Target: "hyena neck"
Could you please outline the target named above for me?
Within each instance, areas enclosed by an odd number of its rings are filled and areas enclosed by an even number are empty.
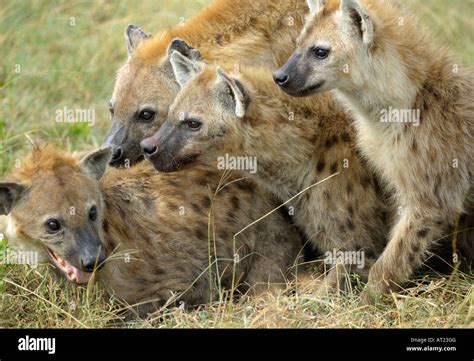
[[[328,95],[324,95],[307,98],[293,98],[280,91],[273,83],[266,84],[264,79],[253,78],[251,84],[247,77],[240,79],[249,93],[250,104],[245,115],[228,134],[229,138],[225,143],[228,153],[256,157],[258,165],[258,171],[254,174],[248,174],[265,185],[275,194],[281,198],[287,198],[313,183],[312,160],[315,155],[325,151],[326,141],[329,137],[328,132],[341,130],[338,126],[333,124],[339,121],[338,113],[341,119],[346,119],[342,110],[335,112],[332,100]],[[350,122],[345,122],[346,128]]]
[[[308,141],[295,134],[292,128],[284,123],[278,124],[276,118],[274,123],[264,122],[254,114],[250,114],[241,120],[239,125],[228,134],[224,154],[236,157],[243,156],[256,162],[256,171],[249,169],[242,169],[243,173],[257,181],[277,196],[282,198],[289,197],[302,187],[299,176],[304,165],[310,156],[311,148]]]
[[[349,83],[334,91],[336,96],[352,113],[356,121],[374,130],[383,132],[387,134],[399,134],[405,127],[405,122],[387,121],[387,114],[412,112],[416,113],[419,109],[414,109],[417,99],[423,91],[424,85],[433,69],[438,68],[440,62],[431,45],[424,34],[417,36],[410,37],[402,33],[400,29],[391,29],[391,36],[397,38],[395,42],[391,39],[380,39],[371,52],[360,51],[358,58],[352,69],[351,79]]]
[[[418,84],[413,84],[408,78],[401,63],[390,69],[381,69],[369,63],[367,66],[367,74],[371,74],[362,80],[356,83],[353,87],[341,88],[334,91],[335,96],[352,114],[356,123],[363,123],[374,130],[381,131],[387,134],[397,134],[405,128],[403,123],[387,121],[391,119],[385,115],[392,114],[393,111],[402,111],[412,109],[415,102],[417,92],[419,88]]]

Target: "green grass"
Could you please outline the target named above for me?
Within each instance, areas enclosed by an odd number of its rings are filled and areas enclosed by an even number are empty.
[[[0,176],[31,149],[30,140],[47,139],[69,151],[95,147],[101,144],[108,127],[108,100],[111,94],[116,70],[127,58],[122,32],[127,24],[134,23],[151,32],[179,22],[180,17],[188,18],[206,4],[207,0],[82,1],[46,0],[24,1],[3,0],[0,9],[0,46],[2,53],[0,60]],[[189,313],[175,309],[165,310],[152,317],[161,321],[143,321],[129,325],[135,327],[411,327],[473,327],[474,302],[473,275],[457,273],[451,278],[431,274],[411,288],[389,298],[387,302],[375,308],[362,303],[358,296],[352,294],[317,298],[313,293],[312,281],[303,282],[295,296],[282,294],[250,299],[242,299],[235,304],[217,303]],[[116,317],[113,309],[118,306],[115,300],[103,300],[99,289],[89,290],[67,284],[64,280],[56,281],[49,272],[40,272],[21,266],[0,266],[0,327],[105,327]],[[448,43],[464,64],[474,66],[474,43],[473,0],[402,0],[414,9],[441,40]],[[96,124],[91,127],[86,124],[60,124],[55,121],[55,111],[64,108],[95,109]],[[1,241],[0,252],[6,249],[6,241]]]

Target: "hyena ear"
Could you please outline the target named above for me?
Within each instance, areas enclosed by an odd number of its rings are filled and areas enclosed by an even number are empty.
[[[249,103],[249,98],[242,84],[237,80],[232,78],[225,73],[221,68],[217,68],[217,73],[219,81],[223,83],[230,91],[234,102],[232,105],[234,109],[233,109],[237,117],[242,118],[244,117]]]
[[[202,70],[202,64],[198,61],[194,61],[178,52],[179,51],[174,50],[171,54],[169,58],[173,71],[176,80],[181,88],[194,76]]]
[[[141,42],[151,37],[151,34],[147,33],[137,26],[135,25],[129,24],[126,28],[124,33],[128,56],[131,57],[134,51],[138,46]]]
[[[8,215],[11,211],[14,206],[22,197],[25,193],[27,186],[17,182],[9,181],[0,181],[0,215]]]
[[[175,51],[179,52],[182,55],[188,58],[193,61],[201,61],[203,60],[200,52],[198,49],[194,48],[183,40],[179,38],[174,38],[171,42],[169,46],[167,51],[168,57],[171,57],[172,53]]]
[[[341,0],[341,11],[344,16],[350,21],[352,26],[354,26],[359,30],[362,35],[362,40],[364,44],[371,45],[373,41],[374,37],[374,24],[372,20],[367,12],[359,2],[358,0]]]
[[[93,179],[98,180],[102,177],[105,172],[108,165],[112,157],[112,147],[105,147],[90,152],[85,154],[82,158],[79,163],[81,168],[84,173]]]
[[[310,14],[314,14],[318,12],[323,8],[325,4],[325,0],[307,0],[307,2],[310,12]]]

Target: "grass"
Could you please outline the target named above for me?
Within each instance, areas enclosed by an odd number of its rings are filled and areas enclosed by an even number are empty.
[[[126,24],[135,23],[151,33],[189,17],[205,5],[207,0],[91,1],[40,0],[19,2],[11,0],[4,0],[0,9],[0,47],[4,50],[0,59],[0,176],[32,149],[26,134],[32,139],[47,139],[69,151],[95,147],[101,144],[108,127],[108,100],[112,91],[115,73],[126,57],[123,33]],[[456,272],[451,276],[431,274],[419,279],[408,289],[388,297],[385,302],[376,306],[365,305],[355,293],[317,297],[313,291],[316,280],[308,279],[299,283],[296,293],[284,293],[252,298],[242,298],[232,305],[224,301],[187,312],[174,308],[162,311],[148,319],[126,325],[130,327],[419,327],[474,327],[474,302],[473,273]],[[43,272],[17,265],[0,265],[0,327],[108,327],[117,316],[118,300],[101,298],[103,291],[98,285],[92,289],[73,286],[55,278],[51,272]],[[414,9],[440,39],[450,45],[463,64],[474,66],[474,25],[471,15],[474,9],[474,0],[401,0]],[[95,124],[60,124],[55,121],[56,111],[64,107],[95,110]],[[8,247],[4,239],[0,244],[0,252]]]
[[[233,303],[222,301],[200,307],[196,310],[186,311],[179,308],[162,309],[143,320],[132,321],[120,326],[144,328],[258,328],[313,328],[317,327],[356,328],[425,328],[474,327],[473,307],[474,308],[473,276],[458,272],[449,277],[435,274],[427,275],[414,281],[414,286],[396,294],[386,297],[385,301],[374,306],[365,304],[356,292],[336,295],[315,295],[314,290],[319,280],[309,275],[298,283],[295,292],[285,291],[253,297],[244,297]],[[63,279],[58,280],[51,271],[43,272],[17,265],[4,270],[2,283],[0,327],[53,328],[114,327],[121,320],[117,310],[123,307],[117,300],[100,297],[105,293],[100,284],[90,288],[72,286]]]

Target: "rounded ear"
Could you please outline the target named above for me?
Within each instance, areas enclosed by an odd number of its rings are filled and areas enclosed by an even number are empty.
[[[11,181],[0,181],[0,215],[6,215],[10,213],[14,206],[24,195],[26,193],[27,187],[26,185],[17,182]]]
[[[137,26],[130,23],[126,28],[124,33],[125,39],[128,55],[128,57],[131,57],[134,51],[138,46],[142,42],[147,39],[151,37],[151,34],[147,33]]]
[[[223,82],[230,90],[234,101],[234,111],[237,117],[242,118],[244,117],[249,101],[249,99],[242,84],[237,80],[232,78],[225,73],[221,68],[217,68],[216,72],[218,76],[219,81]]]
[[[182,55],[194,61],[203,61],[202,56],[199,50],[195,48],[194,48],[182,39],[178,38],[174,38],[171,42],[169,46],[167,51],[168,57],[171,57],[172,53],[175,51],[179,52]]]
[[[341,11],[342,13],[350,23],[351,26],[354,26],[359,29],[359,30],[362,35],[362,40],[364,44],[371,45],[373,41],[374,37],[374,24],[372,20],[367,12],[358,0],[341,0]]]
[[[202,63],[198,61],[194,61],[178,52],[179,51],[174,50],[171,54],[169,58],[173,71],[176,80],[181,87],[182,87],[194,76],[201,71]]]
[[[80,166],[83,172],[87,175],[93,179],[98,180],[103,176],[110,161],[112,156],[112,147],[108,146],[103,148],[98,149],[85,154],[80,161]]]

